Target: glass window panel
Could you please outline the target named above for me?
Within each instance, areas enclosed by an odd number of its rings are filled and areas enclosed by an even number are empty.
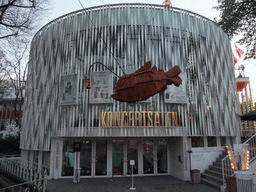
[[[116,175],[123,175],[123,141],[114,141],[112,147],[113,148],[112,155],[113,170],[113,174]]]
[[[202,137],[191,137],[191,143],[192,147],[204,147],[204,138]]]
[[[46,167],[47,173],[49,176],[50,166],[50,152],[48,151],[44,151],[42,155],[42,167],[43,165],[45,169]]]
[[[95,174],[98,175],[107,175],[107,141],[105,140],[97,140],[96,145],[96,167]]]
[[[91,162],[92,146],[92,142],[88,140],[84,141],[83,141],[80,154],[80,160],[81,174],[82,176],[91,175]]]
[[[153,141],[151,140],[147,141],[143,141],[143,173],[146,174],[153,174],[154,172],[154,158]]]
[[[67,140],[63,142],[63,150],[62,167],[62,176],[73,176],[74,160],[74,158],[73,143],[74,142],[70,141]]]
[[[133,165],[133,174],[138,174],[138,142],[135,140],[130,140],[129,142],[128,140],[127,147],[127,171],[128,169],[131,174],[131,171],[130,160],[135,160],[135,165]]]
[[[226,137],[225,136],[221,136],[220,139],[221,146],[226,146]]]
[[[158,142],[157,151],[157,173],[168,173],[168,169],[167,156],[167,146],[166,142],[160,141]]]
[[[216,147],[217,145],[216,137],[208,136],[207,139],[208,143],[208,147]]]

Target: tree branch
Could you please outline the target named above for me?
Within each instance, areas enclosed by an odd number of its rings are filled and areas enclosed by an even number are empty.
[[[17,36],[18,34],[18,32],[16,32],[16,33],[8,35],[1,37],[0,38],[1,39],[7,38],[13,36]]]

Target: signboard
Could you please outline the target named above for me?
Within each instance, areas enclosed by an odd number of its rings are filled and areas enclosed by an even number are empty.
[[[174,85],[169,85],[168,84],[167,89],[164,93],[165,102],[168,103],[187,103],[187,99],[186,94],[184,78],[185,80],[185,75],[186,74],[182,73],[179,75],[182,80],[183,80],[182,84],[178,87],[177,87]]]
[[[60,94],[59,98],[60,102],[59,101],[60,105],[73,105],[77,104],[77,74],[73,74],[75,75],[69,75],[63,76],[61,77],[60,90]]]
[[[135,165],[135,160],[130,160],[130,165]]]
[[[91,72],[90,78],[91,80],[91,86],[90,99],[90,103],[112,103],[113,101],[112,97],[111,96],[113,93],[113,75],[112,73],[108,71],[103,71],[105,72]]]

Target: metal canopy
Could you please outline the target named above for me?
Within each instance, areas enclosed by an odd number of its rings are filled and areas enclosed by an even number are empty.
[[[256,110],[252,111],[248,113],[241,115],[241,120],[247,120],[252,121],[256,121],[256,111],[254,111]]]

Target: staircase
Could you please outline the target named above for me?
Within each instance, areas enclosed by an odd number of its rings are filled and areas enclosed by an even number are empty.
[[[210,165],[208,169],[206,169],[204,173],[201,174],[201,179],[202,183],[203,183],[210,186],[220,190],[222,185],[223,185],[222,168],[222,159],[226,157],[229,154],[225,151],[227,150],[223,150],[222,154],[214,161],[212,165]]]
[[[226,186],[226,182],[225,178],[232,175],[234,173],[231,167],[227,152],[225,147],[225,149],[222,153],[213,163],[209,168],[205,170],[205,172],[201,174],[201,179],[202,183],[206,184],[217,189],[221,190],[221,187]],[[250,158],[250,163],[252,163],[256,158],[256,134],[255,134],[246,141],[242,144],[249,144]]]

